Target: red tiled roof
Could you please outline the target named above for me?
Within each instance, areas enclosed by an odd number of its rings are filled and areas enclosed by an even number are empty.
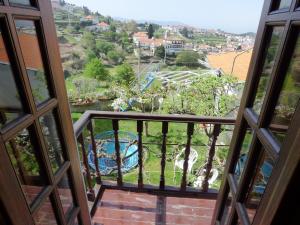
[[[150,39],[147,37],[141,37],[137,38],[138,40],[141,44],[145,44],[159,46],[163,44],[163,39]]]
[[[164,40],[162,39],[154,39],[156,38],[149,39],[148,36],[147,32],[138,32],[133,35],[135,39],[136,38],[141,44],[149,45],[153,45],[158,46],[162,45]]]
[[[40,49],[38,45],[38,40],[36,35],[33,35],[25,33],[19,33],[19,39],[21,44],[22,52],[27,69],[28,68],[38,69],[42,69],[43,67],[43,63],[41,57]],[[7,53],[4,47],[4,44],[2,36],[0,36],[0,61],[5,63],[9,63],[9,61]]]
[[[110,25],[104,22],[100,22],[102,23],[98,23],[98,26],[103,27],[108,27]]]
[[[95,18],[93,16],[89,15],[90,16],[86,16],[85,19],[89,20],[93,20]]]
[[[147,32],[136,32],[138,33],[134,33],[133,36],[138,38],[139,37],[147,37],[148,39],[148,35]]]

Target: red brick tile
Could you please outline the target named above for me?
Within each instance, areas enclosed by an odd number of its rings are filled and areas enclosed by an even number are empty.
[[[215,200],[167,197],[161,197],[153,195],[114,190],[106,190],[93,218],[94,222],[102,225],[120,225],[124,224],[135,225],[148,225],[152,224],[159,225],[168,224],[179,225],[210,225],[213,212],[215,205]]]

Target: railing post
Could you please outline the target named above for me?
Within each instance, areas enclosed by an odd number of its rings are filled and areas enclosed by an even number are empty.
[[[138,183],[138,188],[141,189],[143,188],[143,146],[142,142],[143,126],[143,121],[137,121],[137,125],[138,139],[138,162],[139,166]]]
[[[81,146],[82,152],[83,163],[86,169],[86,178],[88,186],[88,190],[87,195],[89,201],[95,201],[95,193],[92,185],[92,181],[90,172],[88,162],[87,156],[85,148],[84,139],[83,134],[81,133],[78,138],[78,142],[79,142]]]
[[[123,181],[122,177],[121,164],[122,163],[121,160],[120,145],[118,136],[119,126],[119,121],[117,120],[112,120],[114,133],[115,140],[115,144],[116,160],[117,164],[118,174],[117,180],[118,186],[123,186]]]
[[[165,174],[166,156],[166,148],[167,140],[168,126],[168,122],[163,122],[162,125],[162,136],[163,138],[162,143],[162,147],[161,154],[162,152],[161,163],[161,167],[160,184],[160,188],[162,191],[165,187]]]
[[[221,124],[215,124],[214,126],[212,138],[211,144],[210,148],[206,165],[205,172],[205,176],[202,185],[202,190],[203,192],[207,192],[209,188],[209,178],[212,168],[213,160],[215,155],[216,145],[217,140],[219,135],[221,131]]]
[[[92,149],[94,156],[94,161],[96,172],[96,182],[99,184],[101,184],[101,173],[100,173],[98,160],[97,153],[97,148],[95,140],[94,133],[93,129],[92,120],[88,123],[87,128],[89,130],[91,141]]]
[[[194,123],[188,123],[187,132],[187,142],[185,150],[185,155],[183,169],[183,173],[181,185],[181,190],[184,191],[186,190],[187,182],[188,163],[190,153],[191,143],[192,136],[194,132]]]

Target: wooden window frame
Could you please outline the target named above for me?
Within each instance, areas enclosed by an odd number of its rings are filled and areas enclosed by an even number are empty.
[[[296,146],[299,146],[299,137],[300,117],[300,104],[297,109],[287,131],[287,136],[281,146],[275,138],[268,132],[268,127],[271,119],[270,116],[275,108],[285,75],[290,62],[291,55],[293,54],[295,39],[295,31],[300,29],[300,13],[297,7],[300,1],[293,0],[290,9],[272,11],[275,0],[266,0],[264,4],[260,23],[257,34],[256,43],[254,48],[245,88],[234,133],[232,139],[230,150],[222,184],[220,190],[215,212],[214,212],[212,225],[217,224],[222,224],[222,216],[229,190],[234,195],[235,209],[231,211],[230,215],[229,224],[236,224],[237,220],[237,215],[243,225],[251,225],[243,203],[249,190],[249,186],[255,172],[256,160],[262,153],[261,148],[264,148],[266,153],[271,157],[273,162],[276,162],[267,186],[256,212],[253,223],[263,225],[271,224],[276,215],[276,209],[280,209],[281,198],[284,198],[284,192],[288,184],[284,180],[292,176],[295,171],[298,164],[295,160],[300,158],[296,154]],[[284,29],[282,39],[275,60],[273,69],[271,74],[261,112],[258,117],[252,109],[253,104],[256,93],[257,88],[263,64],[263,50],[268,40],[269,27],[283,25]],[[234,177],[235,166],[237,162],[247,127],[250,127],[253,131],[253,137],[247,162],[241,178],[239,186]],[[287,164],[287,161],[292,161],[292,154],[296,157],[293,164]],[[279,181],[283,182],[282,187],[278,187]],[[274,193],[279,193],[275,198]],[[286,173],[286,177],[281,176]]]
[[[10,188],[14,188],[14,194],[18,200],[18,210],[13,210],[8,213],[13,224],[34,224],[33,217],[38,211],[49,196],[56,216],[57,221],[59,225],[70,225],[78,216],[80,224],[89,225],[91,224],[86,195],[82,177],[80,165],[68,101],[59,51],[57,41],[55,26],[52,13],[52,7],[50,1],[46,0],[31,0],[34,6],[28,6],[10,3],[8,0],[3,0],[3,4],[0,7],[0,21],[6,32],[2,32],[6,46],[13,73],[16,78],[16,84],[21,93],[21,100],[24,111],[24,115],[6,125],[0,132],[0,151],[3,156],[1,166],[7,170],[7,176],[1,181],[6,183]],[[39,159],[43,162],[46,175],[45,179],[47,184],[33,203],[29,206],[26,201],[15,172],[5,148],[5,142],[13,138],[24,129],[30,127],[36,137],[36,144],[42,153]],[[15,19],[27,20],[34,21],[46,77],[51,98],[37,106],[33,97],[30,83],[23,58],[21,49],[15,24]],[[63,164],[55,174],[53,175],[47,151],[47,145],[44,139],[39,118],[50,112],[53,112],[57,125],[57,131],[61,141],[62,149],[65,160]],[[67,175],[70,181],[73,200],[75,207],[70,214],[69,218],[65,218],[58,191],[57,185],[64,175]],[[10,209],[13,205],[14,198],[8,199],[4,194],[10,192],[8,187],[0,187],[0,199],[5,202],[4,207]],[[18,212],[22,212],[22,216],[18,215]]]

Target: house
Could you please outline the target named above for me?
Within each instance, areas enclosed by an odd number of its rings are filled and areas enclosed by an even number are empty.
[[[160,224],[235,225],[299,225],[300,177],[300,95],[299,80],[300,12],[296,1],[265,1],[243,94],[238,109],[238,116],[233,118],[196,115],[114,112],[91,110],[84,111],[74,123],[69,104],[50,1],[36,0],[38,8],[27,7],[2,1],[0,12],[3,17],[0,21],[0,77],[0,225],[67,225]],[[194,99],[194,107],[221,97],[217,90],[207,99]],[[165,78],[181,79],[175,71],[166,71]],[[190,71],[178,71],[186,77],[198,75]],[[174,39],[169,45],[184,45],[180,40]],[[147,77],[147,84],[156,78],[151,72]],[[174,132],[174,126],[180,124],[179,133]],[[148,160],[150,155],[154,163],[149,167]],[[218,160],[218,155],[224,155],[225,160]],[[12,14],[18,16],[15,21],[11,21]],[[151,130],[151,135],[146,134],[148,125]],[[39,85],[32,84],[32,77],[37,81]],[[144,102],[144,98],[140,97],[135,101]],[[224,85],[228,92],[231,87]],[[32,76],[29,71],[37,71]],[[131,126],[123,126],[128,122]]]
[[[175,55],[185,50],[185,44],[184,40],[171,38],[168,38],[164,40],[164,45],[166,50],[166,54],[169,55]]]
[[[138,32],[134,34],[133,35],[133,41],[136,47],[136,48],[140,48],[144,50],[148,50],[151,54],[149,54],[153,56],[155,53],[156,48],[163,45],[164,40],[162,39],[158,39],[154,38],[150,39],[149,40],[147,32]]]
[[[138,46],[140,44],[140,40],[144,39],[142,40],[144,40],[148,39],[148,35],[147,32],[136,32],[138,33],[134,33],[133,36],[133,41],[136,46]]]
[[[96,25],[100,22],[99,21],[98,17],[95,17],[91,15],[87,15],[89,16],[86,16],[80,19],[81,24],[82,23],[84,22],[88,22],[92,25]]]
[[[110,25],[104,22],[99,23],[88,26],[86,26],[86,29],[90,31],[94,31],[103,32],[108,31],[110,27]]]
[[[96,25],[100,28],[101,31],[108,31],[110,27],[110,25],[104,22],[101,22]]]

